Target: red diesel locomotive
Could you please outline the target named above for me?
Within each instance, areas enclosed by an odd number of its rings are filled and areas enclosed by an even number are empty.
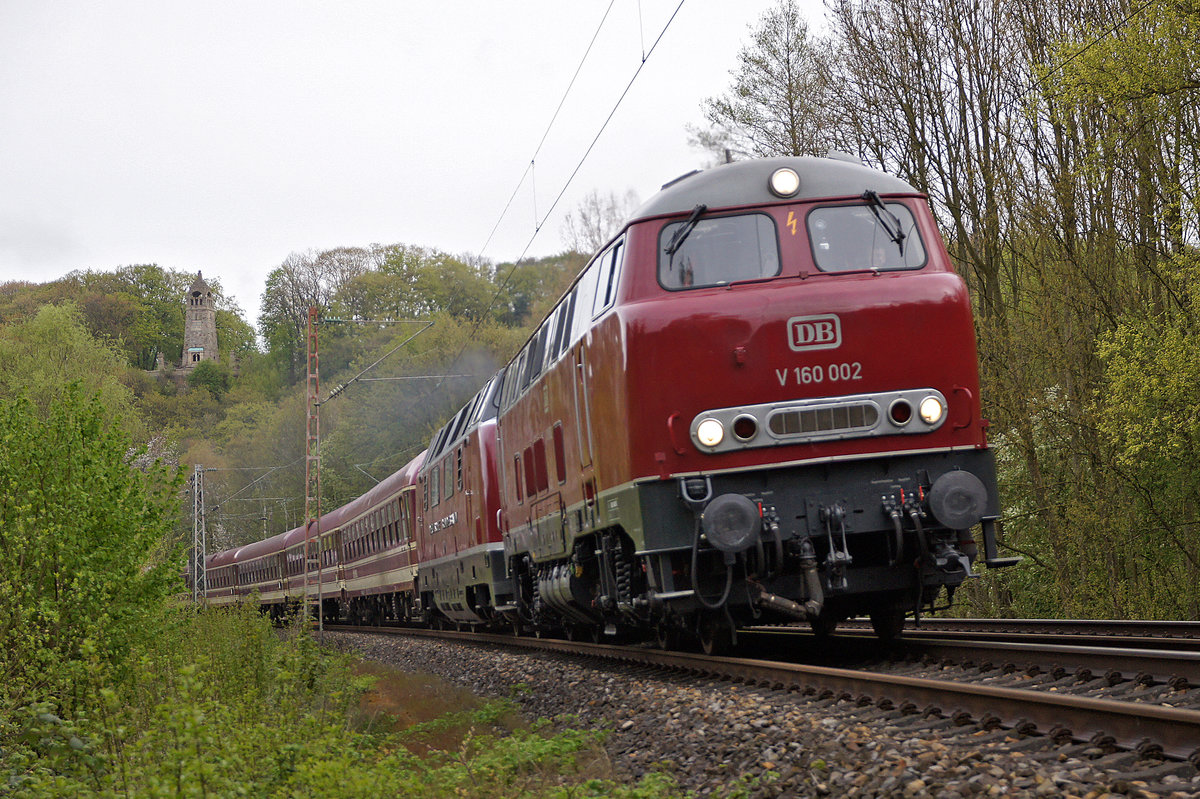
[[[584,271],[507,369],[498,414],[503,537],[522,619],[535,626],[655,630],[664,646],[694,630],[709,651],[730,642],[737,627],[761,620],[802,619],[825,633],[849,615],[869,615],[880,637],[896,635],[906,614],[931,607],[971,575],[977,547],[969,531],[980,524],[989,565],[1008,565],[996,556],[997,484],[980,411],[973,323],[965,285],[952,269],[925,199],[907,183],[859,164],[836,159],[784,158],[732,163],[676,180],[645,204]]]
[[[996,556],[997,483],[980,410],[973,326],[965,284],[953,271],[925,199],[905,182],[846,159],[786,158],[732,163],[676,180],[647,202],[583,271],[514,359],[436,434],[427,452],[366,495],[321,518],[325,610],[333,617],[516,627],[545,633],[655,635],[664,647],[696,634],[707,651],[721,649],[747,624],[802,619],[824,634],[850,615],[868,615],[882,638],[899,634],[905,616],[950,600],[978,557],[971,530],[979,525],[989,566],[1016,562]],[[224,552],[212,557],[209,597],[224,602],[252,589],[275,608],[304,589],[302,566],[290,553],[305,536],[302,528],[249,547],[254,569]]]

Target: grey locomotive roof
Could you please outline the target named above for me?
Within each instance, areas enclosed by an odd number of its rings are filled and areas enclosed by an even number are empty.
[[[801,157],[781,157],[742,161],[722,165],[684,177],[668,184],[635,212],[631,221],[654,216],[689,212],[698,204],[704,204],[711,210],[725,207],[833,197],[859,196],[869,188],[881,194],[908,194],[919,193],[910,184],[898,178],[861,164],[833,158]],[[796,196],[783,200],[770,192],[768,182],[770,175],[777,169],[785,166],[793,168],[800,177],[800,189]]]

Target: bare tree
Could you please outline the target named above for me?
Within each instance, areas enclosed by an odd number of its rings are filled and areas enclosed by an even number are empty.
[[[811,38],[795,0],[780,0],[778,5],[766,13],[752,33],[752,41],[739,52],[740,67],[732,72],[733,82],[725,94],[707,99],[704,104],[705,117],[717,130],[707,135],[707,141],[692,133],[692,140],[708,147],[714,140],[723,140],[722,148],[756,156],[805,155],[826,154],[831,144],[826,128],[827,92],[822,41]]]
[[[566,215],[562,224],[562,239],[569,249],[588,254],[598,251],[622,226],[638,205],[637,195],[631,190],[620,196],[613,192],[602,194],[597,190],[593,190],[583,198],[577,207]]]

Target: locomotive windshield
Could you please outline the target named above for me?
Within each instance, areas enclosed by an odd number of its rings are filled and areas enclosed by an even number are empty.
[[[699,218],[697,214],[691,219],[665,225],[659,235],[658,275],[660,284],[665,288],[674,290],[727,284],[733,282],[771,277],[780,274],[780,257],[774,221],[764,213],[708,218]],[[676,235],[685,225],[693,225],[686,238],[676,239]],[[677,249],[671,251],[673,241]]]
[[[884,212],[872,205],[846,205],[818,207],[808,214],[807,224],[815,265],[823,272],[840,272],[860,270],[899,270],[920,268],[926,263],[926,254],[911,210],[899,203],[882,203]],[[893,228],[899,222],[899,231]]]

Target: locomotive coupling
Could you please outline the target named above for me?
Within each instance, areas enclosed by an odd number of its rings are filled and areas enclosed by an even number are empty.
[[[818,618],[823,610],[824,596],[817,570],[817,563],[814,548],[810,539],[806,537],[800,543],[800,564],[807,594],[806,602],[801,603],[769,593],[760,585],[753,583],[758,592],[756,599],[759,605],[765,606],[800,620],[812,621]]]

